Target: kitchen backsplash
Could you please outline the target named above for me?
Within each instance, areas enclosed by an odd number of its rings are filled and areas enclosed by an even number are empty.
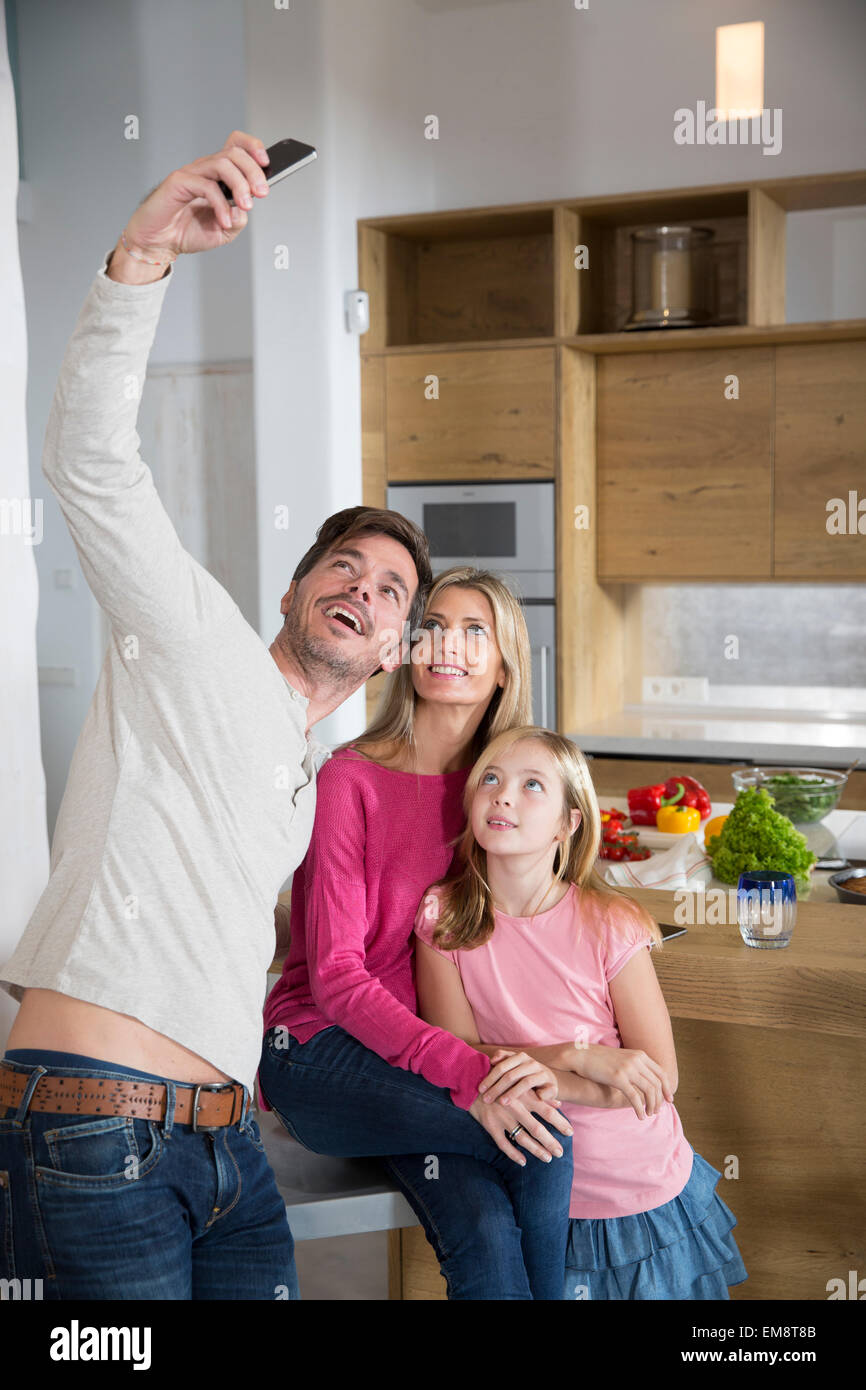
[[[866,691],[866,585],[748,584],[647,584],[642,586],[643,675],[706,677],[712,686],[766,686],[855,688]],[[827,690],[828,708],[846,705],[846,696]]]

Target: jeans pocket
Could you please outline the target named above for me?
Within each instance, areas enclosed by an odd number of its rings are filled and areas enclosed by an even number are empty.
[[[246,1128],[246,1133],[254,1148],[261,1154],[265,1154],[266,1152],[259,1127],[256,1121],[250,1118]]]
[[[157,1164],[162,1153],[163,1143],[159,1127],[152,1122],[127,1116],[113,1116],[79,1123],[58,1126],[44,1131],[42,1137],[49,1162],[35,1167],[36,1180],[42,1185],[100,1191],[128,1186],[138,1181]]]

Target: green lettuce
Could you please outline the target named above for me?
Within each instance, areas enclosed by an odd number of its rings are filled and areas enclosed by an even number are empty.
[[[765,788],[757,789],[752,788],[741,791],[719,835],[710,836],[704,845],[711,860],[714,874],[722,882],[736,885],[742,872],[772,870],[792,873],[798,894],[808,893],[810,885],[810,871],[817,858],[808,848],[806,839],[787,818],[774,809],[774,799]]]

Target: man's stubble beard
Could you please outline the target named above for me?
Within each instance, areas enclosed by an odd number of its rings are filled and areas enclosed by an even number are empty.
[[[376,667],[376,663],[370,657],[352,656],[339,650],[336,645],[314,635],[298,620],[297,603],[293,603],[286,614],[283,627],[278,640],[288,656],[292,656],[304,673],[313,682],[351,691],[367,680]]]

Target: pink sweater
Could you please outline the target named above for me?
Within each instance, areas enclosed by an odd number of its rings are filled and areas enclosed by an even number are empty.
[[[392,1065],[420,1074],[437,1087],[448,1088],[455,1104],[468,1110],[490,1065],[488,1058],[451,1034],[424,1022],[416,1014],[413,920],[427,886],[448,871],[453,851],[451,845],[465,824],[461,800],[469,769],[441,775],[421,775],[385,769],[348,749],[336,753],[319,771],[314,829],[306,857],[293,875],[291,901],[291,945],[282,976],[265,1002],[264,1031],[282,1023],[300,1043],[336,1023]]]

